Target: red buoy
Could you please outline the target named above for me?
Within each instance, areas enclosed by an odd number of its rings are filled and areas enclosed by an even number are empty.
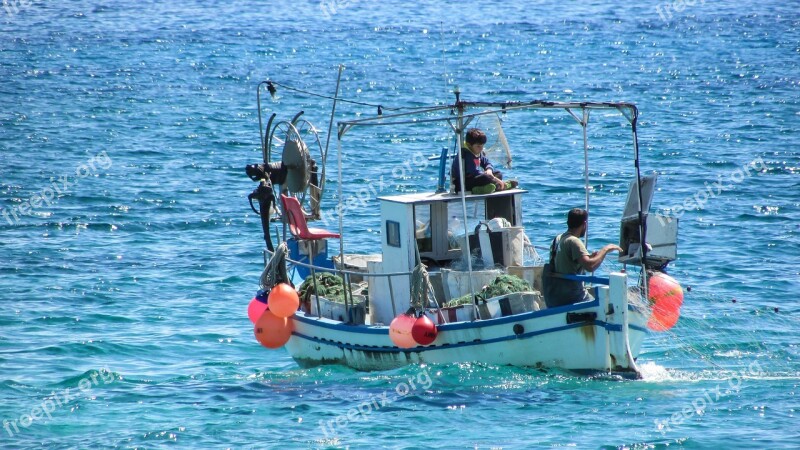
[[[656,272],[649,278],[648,285],[648,298],[652,305],[652,312],[647,324],[648,328],[654,331],[666,331],[673,327],[677,322],[680,315],[680,309],[682,305],[684,294],[680,284],[673,278],[661,272]]]
[[[420,345],[429,345],[436,339],[438,332],[436,325],[427,316],[423,315],[416,319],[411,330],[411,333],[414,341]]]

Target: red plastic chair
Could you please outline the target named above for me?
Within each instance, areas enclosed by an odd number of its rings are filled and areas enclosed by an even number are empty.
[[[329,238],[340,238],[340,235],[321,228],[309,228],[306,221],[302,208],[299,202],[296,198],[281,194],[281,200],[283,207],[284,214],[286,214],[289,229],[294,236],[299,239],[309,240],[313,240]]]

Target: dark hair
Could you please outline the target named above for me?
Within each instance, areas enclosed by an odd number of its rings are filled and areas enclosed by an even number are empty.
[[[484,144],[487,142],[487,138],[484,132],[477,128],[472,128],[467,130],[466,135],[466,143],[471,144],[469,145],[476,144]]]
[[[588,220],[588,213],[586,210],[579,208],[573,208],[568,212],[567,223],[570,229],[578,227],[583,224]]]

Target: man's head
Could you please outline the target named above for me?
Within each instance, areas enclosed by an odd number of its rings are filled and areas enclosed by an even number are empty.
[[[580,234],[582,237],[585,233],[586,227],[588,220],[588,213],[586,210],[579,208],[573,208],[568,212],[567,223],[569,230],[576,230],[583,227]]]
[[[476,155],[480,154],[483,150],[483,148],[487,140],[485,133],[481,130],[477,128],[472,128],[467,130],[465,140],[469,149]]]

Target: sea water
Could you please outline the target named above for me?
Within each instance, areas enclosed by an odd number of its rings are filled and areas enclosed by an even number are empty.
[[[8,0],[0,10],[0,346],[0,446],[7,448],[528,448],[795,448],[800,446],[798,386],[800,380],[798,306],[800,239],[800,14],[794,2],[646,1],[617,5],[598,2],[379,2],[326,0],[322,2],[80,1]],[[337,120],[373,115],[378,108],[450,103],[456,85],[465,100],[630,101],[640,106],[639,137],[643,173],[660,173],[653,210],[679,219],[678,258],[669,271],[687,290],[680,322],[668,333],[650,333],[638,361],[645,378],[639,381],[473,363],[415,366],[380,372],[358,372],[337,365],[303,370],[282,350],[267,350],[256,343],[245,309],[256,290],[263,261],[260,222],[246,203],[253,186],[242,168],[261,159],[255,91],[264,79],[332,96],[340,63],[344,65],[340,96],[372,105],[338,104]],[[507,173],[532,192],[523,215],[530,240],[543,247],[564,228],[566,209],[584,204],[581,127],[564,112],[506,116],[503,126],[515,159]],[[334,207],[341,179],[343,197],[365,188],[381,195],[434,189],[438,168],[423,162],[447,145],[447,128],[433,126],[349,131],[342,144],[342,176],[329,164],[324,207]],[[630,125],[618,114],[593,111],[589,121],[591,212],[589,248],[617,241],[622,206],[633,171]],[[301,109],[326,139],[331,101],[279,88],[276,101],[264,97],[263,114],[287,121]],[[344,220],[345,243],[354,251],[373,252],[381,237],[374,194]],[[600,273],[622,268],[610,257]]]

